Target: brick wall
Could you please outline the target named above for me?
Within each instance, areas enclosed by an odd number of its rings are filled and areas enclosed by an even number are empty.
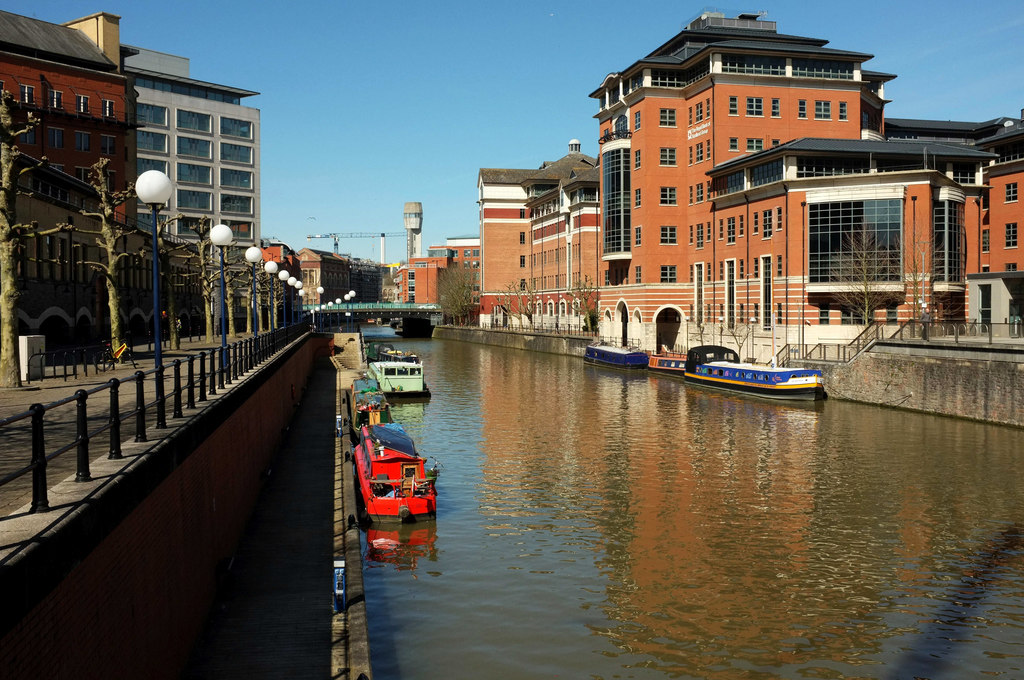
[[[313,338],[285,352],[260,372],[222,397],[154,448],[115,483],[74,513],[16,562],[0,571],[0,601],[4,602],[0,635],[0,678],[178,678],[194,641],[203,628],[220,574],[236,548],[260,490],[262,475],[279,445],[301,395],[315,357],[329,351],[329,339]]]

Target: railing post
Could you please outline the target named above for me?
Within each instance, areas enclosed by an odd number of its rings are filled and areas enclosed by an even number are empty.
[[[195,355],[188,355],[187,378],[187,406],[190,410],[195,408],[194,379],[195,379],[194,372]]]
[[[145,376],[144,372],[140,370],[135,373],[136,385],[136,431],[135,442],[147,442],[145,411],[145,403],[144,382]]]
[[[215,395],[216,393],[217,370],[216,357],[217,351],[215,347],[210,350],[209,379],[209,395]]]
[[[220,353],[220,359],[217,363],[217,383],[218,389],[223,389],[225,384],[224,375],[225,368],[224,365],[224,348],[214,348],[214,353]]]
[[[38,403],[32,405],[29,409],[32,413],[31,423],[32,435],[32,458],[33,474],[32,481],[33,491],[30,512],[34,513],[48,510],[47,462],[45,453],[43,419],[45,412],[44,406]]]
[[[114,460],[122,458],[121,444],[120,439],[120,424],[119,389],[120,381],[116,378],[112,378],[109,382],[110,405],[109,426],[110,445],[109,448],[108,459]]]
[[[157,367],[154,377],[156,381],[155,385],[156,391],[155,403],[156,401],[156,420],[155,429],[163,429],[167,427],[165,410],[166,402],[164,387],[164,381],[165,367],[161,365]]]
[[[181,366],[181,359],[176,359],[173,364],[174,387],[172,405],[172,418],[183,418],[182,405]]]
[[[199,357],[199,401],[201,402],[206,401],[206,352],[200,352]]]
[[[87,410],[87,403],[88,393],[80,388],[75,394],[77,405],[77,461],[76,482],[87,482],[92,480],[89,467],[89,440]]]

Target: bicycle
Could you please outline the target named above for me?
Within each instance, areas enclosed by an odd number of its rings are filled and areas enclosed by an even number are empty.
[[[105,343],[104,349],[99,358],[99,365],[104,371],[111,370],[119,364],[123,364],[130,361],[133,367],[138,367],[130,347],[125,346],[119,356],[115,356],[112,350],[110,342]]]

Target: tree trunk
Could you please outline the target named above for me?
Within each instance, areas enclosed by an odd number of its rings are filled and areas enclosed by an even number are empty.
[[[17,318],[18,300],[20,293],[15,272],[15,250],[16,242],[12,240],[0,241],[0,387],[18,387],[22,386],[20,374],[18,329]]]
[[[106,285],[108,313],[110,320],[110,340],[112,351],[121,345],[123,341],[124,334],[121,317],[119,312],[120,306],[120,301],[119,294],[113,274],[103,277]]]

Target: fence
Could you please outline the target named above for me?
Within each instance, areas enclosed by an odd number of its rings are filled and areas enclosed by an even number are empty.
[[[31,513],[48,511],[48,468],[71,450],[76,452],[74,468],[76,482],[91,481],[90,466],[91,446],[96,443],[106,444],[108,459],[122,458],[122,443],[132,436],[135,442],[146,442],[149,427],[162,430],[167,427],[168,400],[173,420],[184,418],[186,409],[191,410],[218,392],[229,388],[241,375],[267,360],[294,340],[309,332],[309,325],[297,324],[223,347],[201,352],[146,371],[136,371],[132,377],[121,380],[116,378],[92,389],[80,389],[72,396],[47,404],[32,404],[27,411],[0,420],[0,436],[4,440],[3,475],[0,479],[0,493],[6,494],[9,486],[31,474]],[[11,460],[12,452],[31,451],[30,459],[23,465]],[[48,451],[46,441],[54,434],[65,437],[65,442]],[[121,388],[126,385],[134,388],[134,398],[123,400]],[[89,408],[97,396],[106,398],[106,406]],[[70,474],[70,466],[64,464],[61,474]]]

